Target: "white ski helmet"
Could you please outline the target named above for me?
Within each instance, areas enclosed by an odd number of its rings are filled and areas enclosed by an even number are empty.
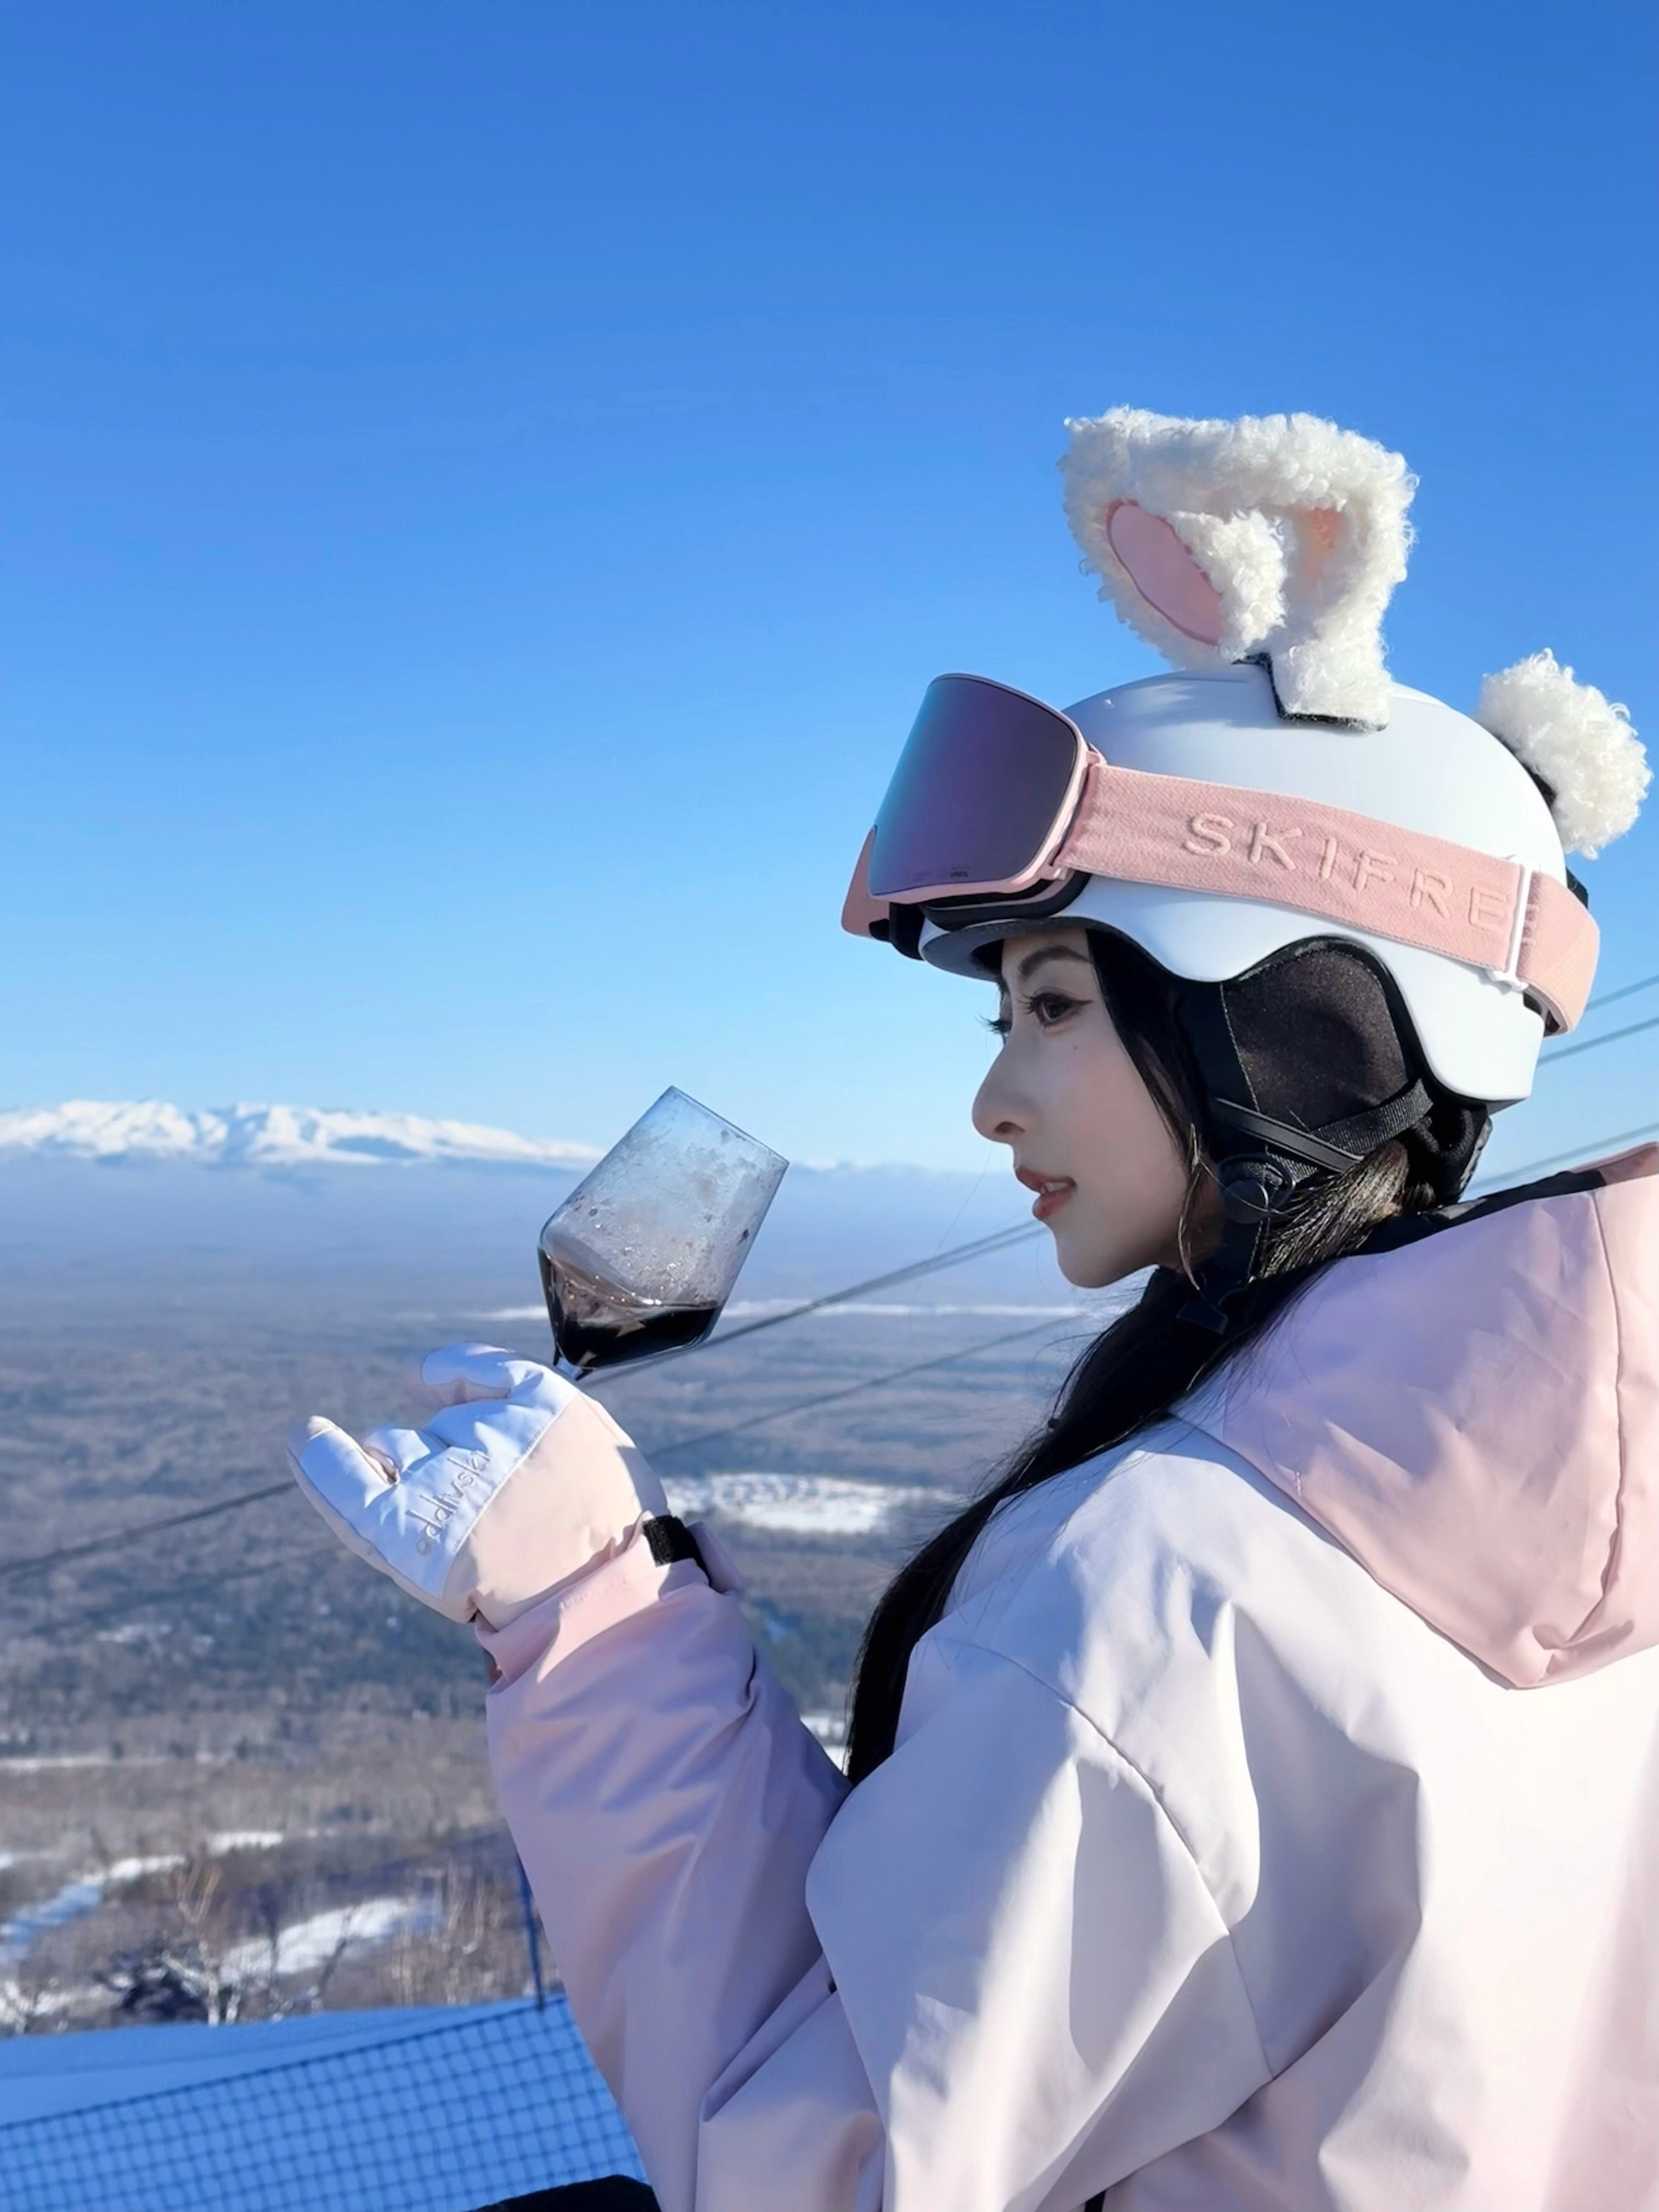
[[[1310,416],[1188,422],[1123,408],[1069,426],[1065,505],[1074,532],[1120,615],[1182,668],[1085,699],[1060,718],[1082,738],[1069,815],[1016,878],[969,884],[984,863],[934,864],[932,881],[893,878],[903,825],[882,845],[893,808],[927,805],[915,763],[902,763],[848,898],[845,923],[958,973],[984,974],[994,942],[1042,918],[1091,924],[1132,941],[1172,977],[1221,984],[1310,939],[1360,946],[1393,981],[1431,1077],[1457,1097],[1497,1109],[1528,1094],[1542,1036],[1577,1021],[1595,968],[1595,937],[1564,853],[1594,854],[1632,824],[1650,776],[1625,712],[1543,653],[1486,682],[1473,719],[1385,676],[1380,617],[1405,568],[1413,481],[1401,456]]]

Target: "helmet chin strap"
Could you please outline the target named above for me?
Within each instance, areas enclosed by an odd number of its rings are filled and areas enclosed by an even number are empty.
[[[1239,1053],[1220,986],[1195,986],[1182,993],[1182,1018],[1206,1092],[1210,1127],[1206,1133],[1223,1209],[1222,1233],[1217,1249],[1199,1273],[1194,1297],[1181,1310],[1180,1320],[1224,1337],[1237,1320],[1237,1300],[1256,1276],[1267,1232],[1313,1181],[1352,1171],[1379,1146],[1414,1126],[1430,1109],[1433,1100],[1419,1078],[1375,1107],[1309,1129],[1261,1112]]]
[[[1193,1296],[1180,1310],[1178,1320],[1220,1337],[1231,1331],[1235,1317],[1233,1302],[1255,1277],[1259,1254],[1269,1224],[1297,1188],[1298,1181],[1271,1154],[1231,1159],[1217,1166],[1217,1181],[1223,1207],[1222,1233],[1216,1249],[1200,1271]]]

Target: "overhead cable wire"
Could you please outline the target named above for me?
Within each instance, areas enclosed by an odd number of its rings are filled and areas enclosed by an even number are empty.
[[[1503,1185],[1565,1164],[1593,1161],[1606,1155],[1607,1149],[1637,1142],[1646,1138],[1659,1136],[1659,1120],[1641,1127],[1599,1139],[1512,1170],[1498,1170],[1487,1176],[1475,1177],[1471,1190],[1486,1184]]]
[[[113,1534],[0,1564],[0,1582],[70,1564],[168,1530],[235,1511],[292,1492],[292,1481],[286,1480],[135,1525]],[[662,1457],[732,1436],[787,1416],[841,1401],[1042,1332],[1051,1325],[1051,1316],[1040,1323],[877,1376],[863,1376],[857,1383],[782,1407],[730,1427],[672,1440],[655,1448],[651,1456]],[[861,1285],[811,1301],[778,1316],[763,1317],[769,1327],[843,1302],[871,1288],[952,1265],[963,1257],[1012,1244],[1035,1232],[1021,1225]],[[1659,1133],[1659,1123],[1653,1123],[1500,1172],[1490,1181],[1516,1182],[1553,1165]],[[726,1342],[757,1326],[749,1325],[711,1343]]]
[[[586,1380],[587,1389],[623,1380],[648,1365],[653,1370],[668,1360],[726,1346],[741,1339],[828,1309],[842,1306],[878,1290],[893,1287],[924,1275],[1005,1250],[1042,1234],[1041,1224],[1023,1222],[882,1275],[718,1332],[700,1341],[663,1352],[644,1362],[602,1370]]]
[[[1547,1068],[1564,1060],[1659,1027],[1659,1014],[1639,1022],[1579,1042],[1556,1047],[1541,1055],[1538,1064],[1540,1069]]]
[[[861,1376],[856,1382],[771,1410],[722,1428],[699,1432],[652,1446],[645,1456],[654,1462],[713,1443],[722,1442],[760,1426],[906,1380],[914,1376],[958,1362],[1052,1329],[1055,1317],[1050,1315],[1042,1322],[989,1338],[958,1350],[872,1376]]]
[[[1538,1065],[1541,1069],[1557,1060],[1634,1035],[1659,1024],[1659,1016],[1598,1037],[1547,1049],[1541,1054]],[[1659,986],[1659,972],[1590,998],[1583,1010],[1586,1016]]]
[[[18,1559],[0,1563],[0,1580],[8,1580],[119,1547],[125,1543],[240,1510],[293,1491],[292,1479],[204,1505],[141,1522],[115,1533]]]
[[[862,1377],[855,1383],[750,1418],[743,1422],[653,1445],[646,1455],[653,1462],[708,1443],[722,1442],[760,1426],[878,1389],[1039,1334],[1052,1326],[1052,1316],[1042,1322],[984,1340],[975,1345],[876,1376]],[[1659,1121],[1634,1129],[1607,1136],[1566,1152],[1502,1171],[1493,1180],[1516,1182],[1562,1163],[1601,1153],[1603,1150],[1659,1133]]]
[[[857,1382],[757,1415],[739,1423],[653,1446],[647,1456],[654,1460],[744,1432],[750,1429],[908,1378],[915,1375],[967,1358],[1052,1328],[1056,1317],[1051,1314],[1039,1322],[893,1370],[860,1377]],[[134,1525],[116,1534],[0,1565],[0,1580],[41,1571],[171,1528],[234,1511],[276,1496],[293,1494],[296,1486],[289,1480],[185,1512]]]
[[[1019,1224],[884,1274],[805,1302],[690,1346],[685,1352],[706,1350],[757,1331],[852,1300],[862,1295],[1001,1250],[1042,1233],[1040,1224]],[[70,1563],[155,1534],[237,1510],[291,1492],[292,1480],[284,1480],[200,1506],[139,1522],[117,1533],[0,1564],[0,1582]],[[660,1357],[633,1369],[617,1369],[587,1379],[586,1388],[662,1364]]]
[[[708,1443],[722,1442],[778,1420],[905,1380],[921,1373],[973,1358],[1012,1342],[1038,1334],[1054,1326],[1056,1316],[1049,1316],[1042,1322],[1000,1334],[952,1352],[860,1380],[853,1384],[770,1410],[731,1425],[651,1446],[646,1456],[654,1462]],[[159,1593],[145,1591],[114,1607],[103,1607],[89,1618],[77,1620],[76,1628],[95,1628],[101,1620],[126,1617],[137,1605],[176,1597],[177,1589]],[[204,1577],[198,1586],[208,1595],[223,1583],[265,1571],[261,1565],[231,1571],[230,1575]],[[276,1492],[262,1491],[206,1510],[221,1512]],[[286,1482],[276,1489],[289,1492],[295,1486]]]
[[[1659,985],[1659,974],[1655,974],[1611,991],[1598,994],[1589,1000],[1584,1011],[1589,1013]]]

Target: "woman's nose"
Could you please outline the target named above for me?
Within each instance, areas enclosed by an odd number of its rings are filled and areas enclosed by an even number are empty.
[[[977,1092],[972,1107],[972,1122],[976,1132],[988,1140],[1012,1145],[1026,1132],[1030,1121],[1011,1079],[1006,1048],[992,1065]]]

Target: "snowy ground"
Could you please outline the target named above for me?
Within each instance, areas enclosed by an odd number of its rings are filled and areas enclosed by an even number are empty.
[[[939,1492],[918,1486],[866,1482],[822,1474],[750,1472],[665,1479],[665,1486],[673,1511],[683,1519],[729,1521],[757,1530],[819,1538],[864,1536],[881,1530],[902,1510],[938,1503]]]
[[[47,1931],[63,1927],[95,1910],[109,1895],[154,1875],[168,1873],[185,1864],[183,1853],[172,1852],[144,1856],[125,1856],[63,1882],[53,1891],[0,1923],[0,1973],[26,1957],[33,1943]],[[216,1833],[206,1839],[205,1850],[213,1856],[274,1849],[285,1840],[280,1831],[235,1831]],[[18,1854],[0,1854],[0,1871],[17,1864]]]
[[[434,1899],[382,1896],[367,1899],[351,1905],[319,1912],[279,1929],[272,1939],[254,1938],[233,1946],[223,1954],[222,1971],[231,1982],[263,1983],[270,1975],[283,1978],[314,1973],[342,1952],[386,1943],[400,1934],[435,1931],[441,1920]]]
[[[268,2009],[283,1991],[399,1938],[441,1936],[445,1918],[441,1899],[429,1888],[415,1893],[381,1893],[285,1920],[279,1915],[262,1933],[216,1947],[210,1955],[215,1984],[237,2009],[238,1995],[262,1996]],[[0,2031],[33,2028],[108,2005],[109,1993],[94,1981],[57,1978],[45,1989],[33,1984],[28,1972],[38,1946],[160,1877],[185,1876],[191,1863],[183,1852],[121,1858],[70,1878],[0,1923]],[[206,1856],[267,1860],[287,1839],[278,1832],[240,1831],[210,1838]],[[15,1855],[5,1854],[3,1871],[17,1865]]]

